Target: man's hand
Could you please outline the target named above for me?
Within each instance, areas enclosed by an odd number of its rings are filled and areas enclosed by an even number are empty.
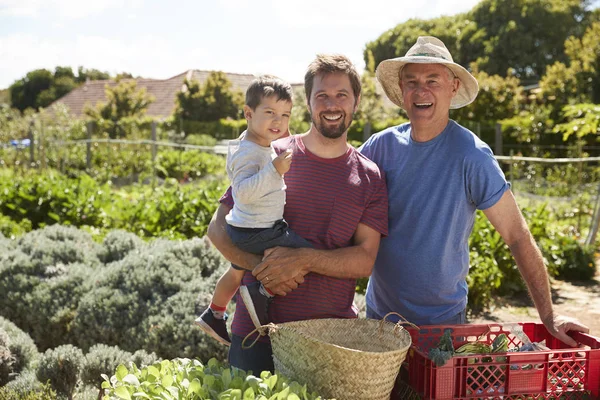
[[[570,331],[577,331],[585,333],[589,333],[589,328],[574,318],[563,316],[554,316],[543,321],[545,326],[552,335],[571,347],[577,347],[577,342],[566,333]]]
[[[284,247],[274,247],[265,251],[262,262],[253,269],[252,273],[257,279],[262,282],[264,286],[273,292],[279,295],[282,291],[286,293],[296,288],[298,284],[304,282],[304,276],[308,271],[303,270],[306,263],[302,261],[303,255],[307,249],[296,249]]]
[[[272,162],[278,173],[282,176],[289,171],[292,161],[292,149],[288,149],[283,152],[275,158]]]

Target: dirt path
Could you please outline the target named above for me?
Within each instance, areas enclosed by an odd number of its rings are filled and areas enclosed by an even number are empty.
[[[600,273],[598,273],[593,281],[581,283],[573,283],[556,280],[552,282],[552,293],[555,310],[560,314],[577,318],[591,329],[589,333],[600,338]],[[480,315],[473,316],[469,319],[469,323],[498,322],[539,322],[539,318],[536,310],[532,305],[531,301],[526,297],[520,298],[500,298],[496,307]]]

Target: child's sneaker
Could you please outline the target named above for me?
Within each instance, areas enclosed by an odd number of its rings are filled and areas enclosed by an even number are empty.
[[[231,340],[227,331],[226,323],[227,317],[226,313],[223,319],[215,318],[211,309],[207,308],[195,321],[195,324],[199,326],[202,330],[224,345],[231,346]]]
[[[268,312],[268,308],[272,298],[265,295],[260,292],[261,282],[256,282],[240,287],[240,293],[243,301],[256,328],[265,325],[269,322]]]

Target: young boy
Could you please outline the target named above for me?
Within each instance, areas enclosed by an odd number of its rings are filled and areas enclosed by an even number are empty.
[[[291,150],[277,156],[270,142],[287,134],[292,105],[292,90],[289,84],[273,76],[265,75],[255,79],[247,89],[244,112],[248,127],[239,140],[229,141],[226,169],[231,182],[232,193],[235,203],[231,211],[226,217],[228,234],[235,245],[241,249],[256,254],[262,254],[266,249],[278,246],[298,248],[303,247],[313,247],[310,243],[294,233],[283,219],[283,213],[285,201],[285,184],[282,176],[290,169],[292,158]],[[268,307],[274,295],[259,282],[240,287],[245,271],[233,265],[219,279],[210,305],[195,322],[207,333],[223,344],[231,345],[225,322],[227,318],[225,311],[227,305],[239,288],[242,299],[248,310],[253,323],[257,327],[268,323]]]

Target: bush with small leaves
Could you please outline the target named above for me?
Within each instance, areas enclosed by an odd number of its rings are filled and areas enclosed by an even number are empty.
[[[0,329],[0,386],[5,385],[13,376],[13,369],[15,358],[10,351],[10,340],[7,333],[4,330]]]
[[[119,364],[126,364],[132,359],[132,354],[122,350],[115,346],[110,346],[103,344],[98,344],[91,347],[85,357],[81,378],[84,384],[91,385],[99,389],[103,380],[101,374],[109,374],[116,369]]]
[[[58,394],[64,395],[71,400],[76,387],[80,380],[80,376],[85,360],[83,353],[80,349],[71,345],[63,345],[53,349],[47,350],[42,356],[37,371],[37,377],[39,381],[44,382],[49,381]]]
[[[101,245],[94,243],[89,234],[75,228],[55,225],[41,230],[30,232],[19,239],[15,248],[2,256],[0,267],[0,314],[14,322],[18,326],[29,333],[42,350],[70,341],[70,325],[80,297],[87,289],[85,283],[94,274],[93,270],[101,265],[97,255]]]
[[[131,363],[132,363],[142,368],[160,361],[162,360],[153,352],[148,353],[146,350],[141,349],[134,352],[131,359]]]
[[[13,369],[14,373],[18,374],[27,369],[36,368],[38,361],[39,363],[40,354],[35,344],[29,335],[20,329],[12,322],[0,316],[0,330],[4,330],[8,335],[10,339],[9,347],[10,351],[15,358]]]
[[[227,267],[223,258],[202,239],[183,241],[156,240],[141,247],[136,252],[131,252],[121,260],[107,265],[95,277],[91,288],[81,299],[72,328],[82,349],[86,349],[97,343],[116,345],[127,351],[142,349],[155,352],[161,357],[181,355],[181,351],[190,356],[201,354],[206,358],[207,354],[195,340],[202,341],[192,324],[196,311],[195,299],[199,292],[211,293],[217,278]]]
[[[113,230],[105,237],[102,246],[99,256],[100,260],[105,264],[112,262],[121,260],[127,256],[130,252],[139,248],[144,244],[143,240],[134,234],[123,230]]]
[[[38,384],[35,389],[23,389],[14,387],[11,382],[8,386],[0,387],[0,400],[56,400],[57,397],[56,393],[49,384],[44,385]]]
[[[14,379],[9,382],[4,388],[8,389],[11,393],[21,395],[21,397],[16,397],[19,398],[24,397],[27,393],[34,392],[38,392],[42,391],[44,385],[37,379],[36,371],[33,369],[28,369],[23,371]]]

